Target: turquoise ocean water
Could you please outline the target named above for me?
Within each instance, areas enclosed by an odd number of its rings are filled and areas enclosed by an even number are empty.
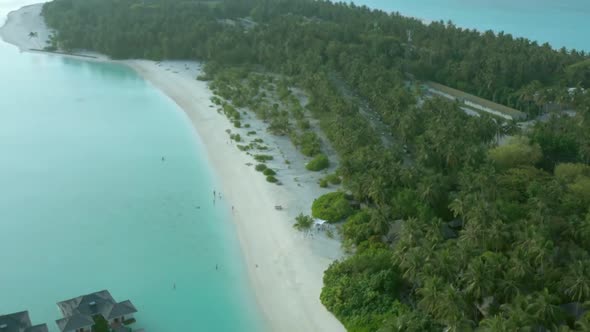
[[[42,54],[19,53],[13,46],[0,42],[0,190],[0,314],[29,309],[33,323],[47,322],[51,332],[58,331],[54,321],[60,317],[55,302],[106,288],[119,300],[131,299],[138,309],[136,327],[143,327],[150,332],[198,331],[260,331],[261,322],[238,247],[238,240],[223,201],[213,204],[215,177],[206,160],[204,149],[184,113],[169,99],[126,67],[112,64],[95,63]]]
[[[518,37],[525,37],[542,43],[547,42],[555,48],[565,47],[571,49],[590,51],[590,39],[588,35],[590,28],[590,1],[585,0],[433,0],[355,0],[354,4],[390,11],[396,11],[402,14],[432,21],[441,20],[451,20],[458,26],[483,30],[504,31]]]

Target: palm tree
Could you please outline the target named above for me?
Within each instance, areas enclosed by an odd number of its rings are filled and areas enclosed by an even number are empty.
[[[453,213],[453,215],[455,218],[459,217],[463,217],[465,212],[466,208],[464,201],[460,198],[456,198],[450,203],[449,208]]]
[[[586,331],[590,331],[590,315],[584,315],[583,317],[575,322],[575,331],[579,331],[581,332]]]
[[[536,321],[541,323],[547,327],[551,326],[559,322],[563,313],[561,308],[554,303],[559,303],[559,298],[555,295],[550,293],[546,287],[543,291],[535,293],[529,296],[527,296],[528,302],[526,310]]]
[[[590,298],[590,267],[580,260],[578,260],[570,266],[568,271],[565,276],[563,276],[560,282],[560,287],[565,295],[572,301],[577,302],[581,302]]]
[[[33,38],[37,38],[38,37],[38,33],[37,32],[33,32],[31,31],[28,35],[29,39]],[[39,42],[38,39],[36,44],[38,45]]]
[[[296,217],[296,223],[292,226],[296,229],[305,233],[309,232],[313,224],[313,218],[309,216],[308,216],[301,213]]]
[[[423,273],[425,265],[425,258],[420,247],[415,247],[410,249],[402,255],[397,255],[396,258],[399,266],[403,272],[403,277],[408,280],[414,283],[418,282],[420,275]]]
[[[433,276],[425,279],[422,287],[417,290],[417,295],[421,298],[418,302],[418,307],[423,310],[431,314],[436,317],[441,311],[441,299],[445,297],[446,284],[443,279],[437,276]]]
[[[491,252],[485,252],[485,253],[471,260],[463,276],[464,289],[473,299],[478,301],[484,297],[493,294],[497,284],[497,280],[501,277],[501,272],[505,264],[506,259],[502,254],[498,254]]]
[[[517,295],[511,302],[501,305],[500,308],[504,316],[510,320],[510,324],[516,326],[520,329],[526,331],[532,327],[535,323],[535,319],[526,311],[527,304],[529,300],[528,298],[522,295]]]
[[[513,324],[513,322],[507,319],[500,315],[496,315],[484,319],[480,321],[479,328],[475,331],[482,332],[502,332],[517,331],[518,327]]]

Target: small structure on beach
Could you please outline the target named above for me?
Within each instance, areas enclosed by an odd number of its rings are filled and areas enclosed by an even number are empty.
[[[116,302],[108,290],[104,290],[56,303],[64,317],[64,318],[55,321],[62,332],[91,332],[93,327],[99,319],[104,319],[110,328],[115,331],[130,331],[130,329],[124,327],[136,321],[132,315],[138,311],[133,304],[128,300],[121,302]]]
[[[316,218],[314,220],[314,224],[317,230],[325,230],[327,223],[327,221],[322,219]]]
[[[30,319],[28,311],[19,312],[5,315],[0,315],[0,332],[48,332],[47,324],[41,324],[33,326]]]

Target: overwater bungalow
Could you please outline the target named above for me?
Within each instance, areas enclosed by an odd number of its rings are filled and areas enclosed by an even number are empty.
[[[81,296],[68,300],[57,303],[58,306],[64,318],[57,320],[56,323],[62,332],[91,332],[96,324],[100,324],[101,319],[112,331],[132,331],[126,326],[136,321],[132,315],[138,311],[133,304],[128,300],[121,302],[116,302],[107,289],[102,291]]]
[[[30,319],[28,311],[19,312],[5,315],[0,315],[0,332],[48,332],[47,324],[41,324],[33,326]]]

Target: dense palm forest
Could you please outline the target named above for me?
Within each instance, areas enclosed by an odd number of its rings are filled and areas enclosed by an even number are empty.
[[[337,216],[345,220],[342,225],[343,244],[352,254],[326,271],[321,300],[351,331],[590,331],[590,314],[585,313],[590,296],[590,96],[583,91],[590,86],[590,60],[582,51],[558,50],[510,35],[466,30],[441,22],[425,25],[416,20],[352,5],[308,0],[227,0],[223,1],[161,0],[56,0],[43,6],[47,23],[56,30],[53,47],[93,49],[116,58],[187,59],[205,60],[208,79],[227,75],[227,68],[239,68],[241,72],[267,72],[280,74],[310,97],[305,109],[315,117],[341,159],[339,173],[348,199],[359,203]],[[417,79],[437,81],[528,112],[532,116],[539,114],[548,103],[564,105],[577,110],[575,117],[557,114],[521,133],[491,116],[471,117],[460,111],[458,105],[439,99],[424,98],[413,81]],[[391,138],[387,141],[360,111],[363,107],[379,117]],[[507,131],[515,135],[504,144],[496,144]]]

